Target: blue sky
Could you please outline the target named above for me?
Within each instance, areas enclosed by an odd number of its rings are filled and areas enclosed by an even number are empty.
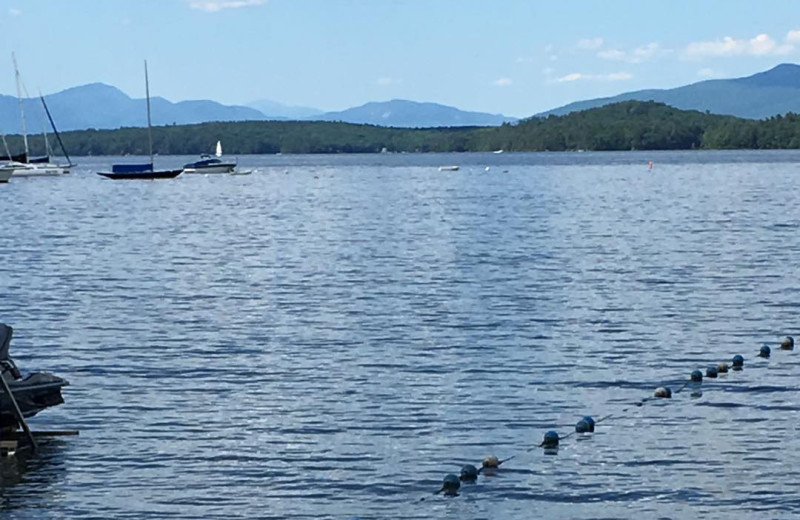
[[[242,104],[259,98],[335,111],[368,102],[397,98],[437,102],[471,110],[526,116],[574,101],[645,88],[668,88],[711,78],[746,76],[784,62],[800,62],[800,2],[793,0],[748,1],[738,0],[608,1],[465,0],[0,0],[0,56],[6,56],[6,74],[0,74],[0,93],[15,94],[11,52],[16,52],[25,86],[32,95],[40,89],[45,94],[96,81],[114,85],[133,97],[144,97],[142,61],[148,59],[152,94],[172,100],[211,99],[228,104]]]

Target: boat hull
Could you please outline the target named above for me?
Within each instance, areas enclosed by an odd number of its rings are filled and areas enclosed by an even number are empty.
[[[11,176],[12,176],[13,172],[13,168],[5,167],[0,167],[0,183],[8,183]]]
[[[69,173],[69,166],[62,166],[49,163],[23,163],[13,164],[4,167],[11,169],[11,176],[16,177],[50,177],[63,175]]]
[[[232,173],[237,165],[235,164],[219,164],[206,167],[187,167],[184,169],[184,173],[191,174],[219,174]]]
[[[47,408],[65,403],[60,389],[68,385],[68,381],[49,373],[39,372],[20,380],[8,381],[9,386],[24,418],[32,417]],[[15,426],[17,422],[11,401],[5,393],[0,390],[0,424],[0,428]]]
[[[176,170],[149,171],[145,172],[97,172],[97,174],[114,180],[144,180],[167,179],[175,178],[183,172],[183,168]]]

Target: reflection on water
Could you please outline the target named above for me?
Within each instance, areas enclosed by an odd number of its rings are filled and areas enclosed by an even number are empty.
[[[14,180],[0,189],[0,290],[0,319],[16,328],[11,353],[23,371],[48,370],[69,380],[64,403],[32,421],[40,429],[81,429],[80,437],[48,439],[35,457],[24,455],[0,461],[2,505],[15,518],[531,518],[532,511],[544,518],[741,518],[790,516],[800,502],[790,483],[798,480],[800,445],[792,417],[799,411],[796,354],[774,348],[784,334],[793,334],[797,313],[800,208],[795,203],[797,153],[685,153],[408,155],[241,158],[240,166],[258,171],[245,177],[198,175],[165,182],[118,183],[93,175],[114,160],[84,158],[79,169],[64,178]],[[445,476],[490,454],[513,459],[461,489],[456,499],[433,495]],[[635,407],[659,386],[682,387],[691,371],[729,360],[744,354],[747,368]],[[551,457],[539,445],[545,430],[568,434],[586,414],[607,418],[586,441],[568,436]],[[764,341],[774,345],[771,359],[755,357]],[[182,157],[163,157],[164,167],[188,161]],[[459,172],[438,172],[441,164],[461,165]]]
[[[34,455],[27,449],[18,450],[14,456],[0,457],[0,500],[4,510],[21,510],[21,512],[47,511],[54,500],[58,498],[66,480],[68,470],[65,456],[69,449],[63,439],[37,439],[38,449]]]

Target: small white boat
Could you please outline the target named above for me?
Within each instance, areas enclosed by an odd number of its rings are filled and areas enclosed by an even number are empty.
[[[495,154],[500,154],[504,153],[504,150],[503,149],[499,149],[492,152]]]
[[[15,177],[44,177],[59,176],[70,172],[69,166],[63,166],[50,163],[29,163],[9,162],[2,169],[11,169],[11,174]]]
[[[200,174],[215,173],[233,173],[237,165],[235,161],[231,162],[222,160],[222,151],[221,142],[217,140],[215,157],[205,154],[201,155],[201,160],[184,165],[184,173],[196,173]]]
[[[440,171],[457,171],[461,168],[460,167],[456,165],[451,165],[453,166],[441,166],[437,169]]]

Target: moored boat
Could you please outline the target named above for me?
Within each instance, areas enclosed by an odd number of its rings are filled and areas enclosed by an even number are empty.
[[[202,154],[200,160],[185,164],[184,169],[184,173],[233,173],[237,165],[236,161],[225,161],[221,160],[222,152],[221,142],[217,140],[215,158],[208,154]]]
[[[112,165],[112,172],[96,172],[100,175],[108,178],[117,180],[154,179],[164,179],[175,178],[183,172],[183,169],[167,170],[154,170],[152,162],[147,164],[138,164]]]
[[[27,418],[33,416],[47,408],[64,403],[61,393],[61,388],[69,384],[67,380],[46,372],[36,372],[23,377],[13,360],[9,355],[9,351],[13,328],[0,322],[0,368],[2,372],[2,377],[10,390],[23,417]],[[0,396],[0,429],[14,428],[18,426],[18,421],[13,406],[13,402],[4,390]]]
[[[36,177],[57,176],[69,173],[72,164],[67,153],[48,107],[42,95],[39,96],[49,121],[61,147],[62,151],[68,162],[67,166],[51,163],[50,148],[46,131],[44,137],[46,156],[33,158],[29,154],[27,134],[27,128],[23,106],[21,81],[15,55],[11,53],[14,65],[21,122],[24,148],[24,152],[16,155],[10,154],[6,145],[7,157],[9,161],[5,166],[12,167],[11,175],[21,177]]]
[[[150,156],[150,162],[143,164],[113,164],[111,172],[97,172],[97,174],[110,179],[117,180],[144,180],[167,179],[175,178],[183,172],[183,168],[170,170],[154,170],[151,121],[149,83],[146,60],[144,64],[145,70],[146,94],[148,141]]]

